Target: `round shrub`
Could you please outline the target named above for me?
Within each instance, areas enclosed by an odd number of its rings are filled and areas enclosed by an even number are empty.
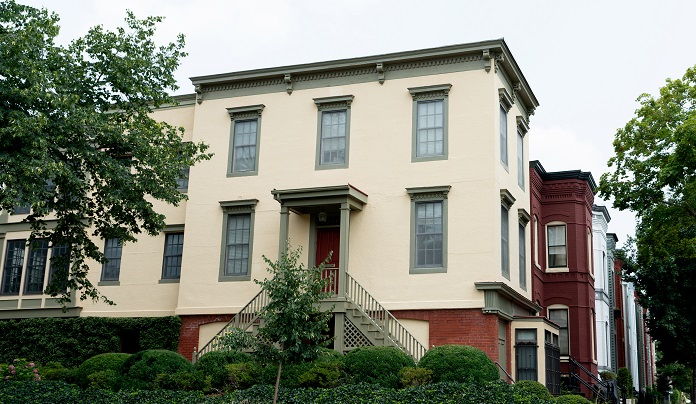
[[[247,362],[245,363],[235,363],[226,365],[225,369],[228,375],[229,385],[233,390],[244,389],[251,387],[258,381],[259,374],[261,373],[261,367],[257,363],[251,362]]]
[[[351,377],[354,382],[377,384],[386,387],[396,388],[399,387],[399,373],[403,367],[415,367],[415,363],[412,358],[398,348],[392,347],[382,347],[374,346],[372,347],[361,347],[348,352],[344,359],[346,373]]]
[[[202,355],[195,365],[196,370],[202,371],[204,375],[211,377],[211,387],[217,389],[226,389],[229,383],[228,373],[224,366],[231,364],[253,362],[252,356],[247,353],[239,351],[214,351]]]
[[[538,400],[552,400],[553,396],[544,385],[536,381],[528,380],[523,380],[515,383],[513,386],[516,391],[523,395],[531,397]]]
[[[191,372],[195,369],[190,362],[178,353],[166,350],[145,350],[132,355],[128,358],[124,364],[124,372],[129,380],[128,387],[133,388],[147,389],[156,387],[153,382],[159,374],[171,374],[179,372]]]
[[[568,395],[564,395],[557,397],[556,402],[558,404],[592,404],[592,402],[583,397],[579,395],[574,395],[570,394]]]
[[[499,379],[499,373],[493,361],[480,350],[471,346],[459,345],[445,345],[433,348],[426,352],[419,362],[418,366],[423,368],[430,369],[433,373],[433,382],[482,382],[495,381]]]
[[[90,384],[89,376],[97,372],[112,371],[111,375],[115,375],[119,376],[123,374],[123,368],[125,363],[131,356],[130,354],[122,353],[102,353],[94,356],[84,361],[77,369],[74,375],[77,384],[83,387],[88,387]]]
[[[400,383],[403,387],[409,387],[418,386],[429,383],[431,381],[433,372],[429,369],[412,367],[403,367],[399,373]]]

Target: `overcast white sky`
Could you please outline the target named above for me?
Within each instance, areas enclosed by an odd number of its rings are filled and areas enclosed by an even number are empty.
[[[568,1],[549,0],[443,1],[384,0],[380,1],[276,0],[235,1],[147,0],[96,1],[80,0],[17,0],[21,3],[56,11],[61,19],[60,44],[84,35],[89,27],[101,24],[110,29],[122,25],[128,8],[139,17],[158,15],[166,17],[158,32],[159,41],[172,41],[177,33],[185,34],[188,53],[176,75],[180,88],[177,94],[194,92],[188,77],[242,70],[353,57],[504,38],[541,104],[530,121],[530,160],[539,159],[547,171],[581,170],[591,171],[596,181],[608,170],[607,161],[613,153],[612,142],[615,132],[631,118],[638,104],[634,100],[642,93],[656,94],[667,78],[681,78],[687,68],[696,64],[695,22],[696,0]],[[596,198],[596,204],[606,204],[612,217],[608,230],[617,234],[621,245],[634,230],[634,215],[611,208],[611,204]]]

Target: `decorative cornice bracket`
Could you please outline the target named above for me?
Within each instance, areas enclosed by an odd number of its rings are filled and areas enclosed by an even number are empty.
[[[198,85],[195,85],[196,102],[199,104],[201,104],[203,100],[202,95],[202,88],[200,84],[196,84]]]
[[[503,53],[498,53],[494,55],[495,61],[495,72],[497,73],[499,69],[499,65],[503,63],[505,59]]]
[[[383,84],[385,80],[385,71],[383,62],[378,62],[376,65],[376,70],[378,74],[378,80],[380,84]]]
[[[293,86],[292,75],[290,74],[285,74],[284,77],[284,81],[286,85],[286,92],[289,94],[287,95],[291,95],[293,91]]]
[[[484,68],[487,73],[489,73],[491,69],[491,54],[490,50],[485,49],[487,50],[483,50],[483,54]]]

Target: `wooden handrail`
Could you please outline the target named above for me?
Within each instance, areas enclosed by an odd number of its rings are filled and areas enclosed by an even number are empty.
[[[402,350],[411,356],[415,361],[419,361],[427,350],[398,320],[360,285],[360,284],[346,272],[346,280],[345,295],[346,299],[355,305],[365,316],[369,318],[373,325],[379,328],[389,340]]]
[[[236,314],[232,318],[212,339],[197,352],[196,356],[196,360],[206,353],[213,351],[222,350],[221,341],[222,337],[229,333],[233,327],[245,331],[259,319],[259,313],[269,304],[269,298],[266,291],[262,290],[243,308]]]

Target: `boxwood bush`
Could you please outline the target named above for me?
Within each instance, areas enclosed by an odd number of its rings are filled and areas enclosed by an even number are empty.
[[[91,383],[89,376],[97,372],[102,372],[99,377],[102,379],[109,378],[110,380],[103,383],[110,384],[112,379],[117,378],[123,375],[123,369],[125,361],[132,355],[124,353],[104,353],[92,357],[86,360],[79,366],[75,372],[75,382],[82,387],[88,387]],[[104,388],[106,384],[98,384],[93,387],[99,387]],[[111,372],[103,373],[107,371]]]
[[[528,380],[523,380],[517,382],[513,385],[515,390],[520,393],[524,395],[529,396],[535,399],[553,400],[553,396],[546,387],[542,384],[536,381]]]
[[[592,404],[592,402],[583,397],[579,395],[575,395],[570,394],[566,395],[563,395],[556,398],[556,403],[559,404]]]
[[[248,353],[237,351],[215,351],[203,354],[195,364],[195,369],[202,371],[204,375],[211,377],[211,387],[216,389],[223,390],[229,387],[229,382],[228,373],[225,367],[230,364],[240,363],[253,362],[252,356]]]
[[[480,350],[471,346],[459,345],[444,345],[428,350],[419,362],[418,366],[433,371],[433,382],[491,382],[499,379],[499,373],[493,361],[484,353]]]
[[[348,352],[344,358],[345,368],[348,378],[354,382],[375,384],[387,387],[395,388],[399,387],[399,374],[402,368],[407,367],[414,367],[415,363],[412,358],[398,348],[392,347],[384,347],[373,346],[369,347],[361,347]]]
[[[123,366],[123,371],[126,376],[124,383],[124,388],[131,389],[151,389],[156,388],[155,380],[158,375],[163,374],[172,374],[180,372],[194,372],[194,366],[187,359],[175,352],[164,350],[145,350],[132,355],[126,360]]]

